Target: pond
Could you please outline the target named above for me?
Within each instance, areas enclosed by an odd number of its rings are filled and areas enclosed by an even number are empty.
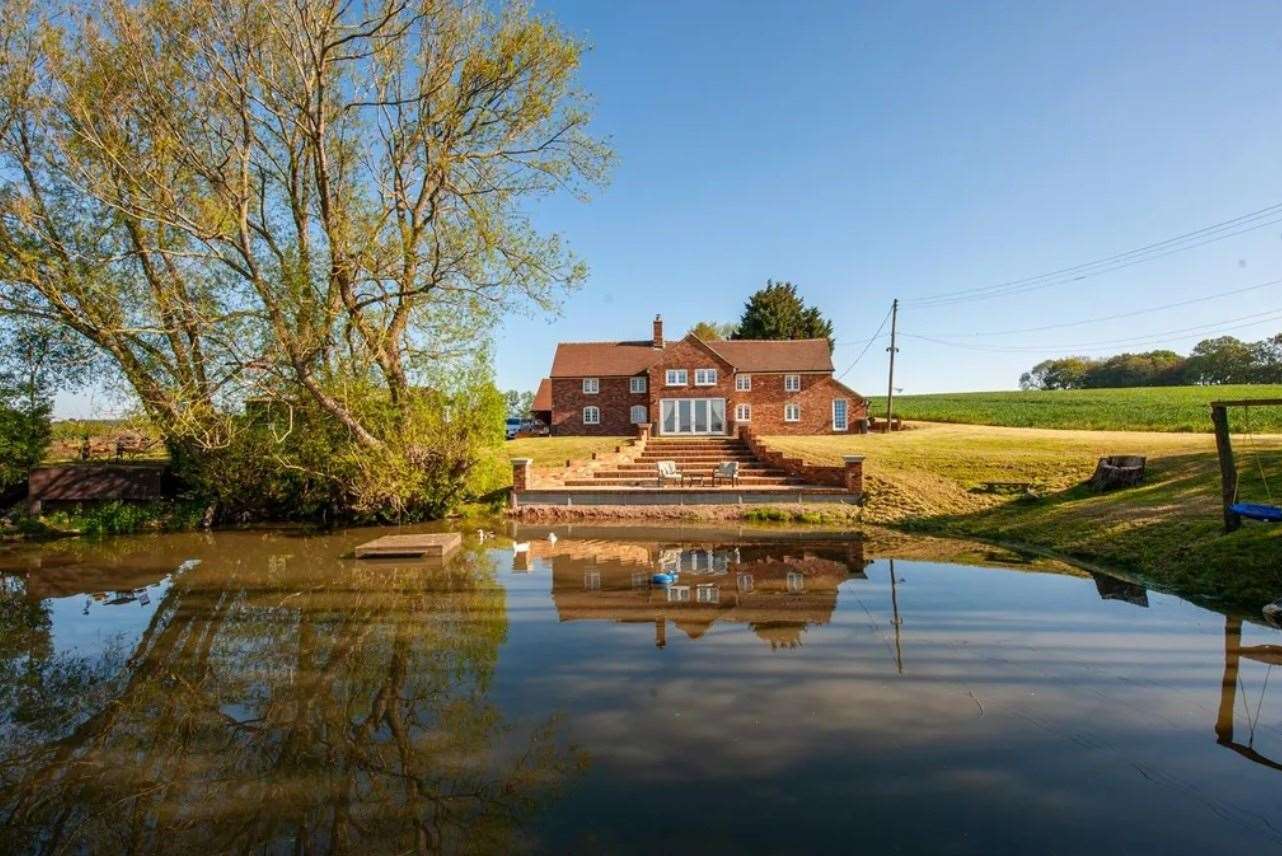
[[[0,852],[880,852],[983,853],[1241,852],[1282,846],[1282,676],[1282,632],[1114,579],[977,545],[885,535],[687,527],[648,529],[582,526],[507,529],[484,541],[470,528],[461,550],[443,562],[345,559],[377,529],[321,535],[258,531],[155,536],[17,548],[0,553]],[[669,588],[649,581],[659,569],[679,573]]]

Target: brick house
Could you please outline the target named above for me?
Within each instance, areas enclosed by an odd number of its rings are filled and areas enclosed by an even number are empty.
[[[742,426],[749,426],[758,434],[821,434],[857,432],[868,414],[867,401],[836,379],[827,339],[703,341],[693,335],[671,342],[664,340],[662,318],[655,316],[651,340],[607,342],[570,342],[558,344],[549,377],[540,384],[533,409],[549,426],[552,435],[623,435],[635,433],[637,424],[649,424],[656,436],[731,436]]]

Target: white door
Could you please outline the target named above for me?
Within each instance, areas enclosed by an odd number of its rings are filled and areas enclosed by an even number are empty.
[[[660,426],[662,434],[695,434],[704,435],[725,433],[725,399],[665,399],[660,401]]]

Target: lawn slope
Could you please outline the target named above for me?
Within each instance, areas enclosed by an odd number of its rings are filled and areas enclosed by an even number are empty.
[[[1040,391],[1009,391],[900,396],[895,398],[895,413],[907,420],[1038,428],[1180,432],[1211,432],[1208,402],[1248,398],[1282,398],[1282,385],[1236,385]],[[1256,431],[1282,432],[1282,406],[1251,410],[1251,424]],[[872,399],[872,412],[879,417],[885,413],[885,398]],[[1243,430],[1243,411],[1231,412],[1235,430]]]
[[[1222,536],[1218,465],[1212,437],[1206,435],[1104,431],[1073,431],[935,424],[891,435],[765,438],[770,446],[818,463],[838,464],[843,454],[865,454],[867,500],[863,520],[921,531],[1020,543],[1137,573],[1161,588],[1222,600],[1253,610],[1282,595],[1282,527],[1247,523],[1236,533]],[[1282,495],[1282,436],[1259,437],[1252,448],[1240,439],[1241,498],[1265,502],[1267,491],[1259,473],[1262,467],[1279,500]],[[1098,495],[1081,487],[1101,454],[1142,454],[1149,458],[1148,480],[1141,487]],[[974,487],[986,480],[1035,482],[1043,499],[1031,500],[980,493]]]

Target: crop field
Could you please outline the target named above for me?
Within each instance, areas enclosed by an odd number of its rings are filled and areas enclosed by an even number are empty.
[[[1211,432],[1209,401],[1254,398],[1282,398],[1282,385],[1232,385],[1041,391],[1008,391],[896,396],[895,414],[909,420],[1031,428],[1179,432]],[[1262,433],[1282,433],[1282,406],[1251,409],[1249,415],[1251,431]],[[1246,427],[1246,415],[1241,408],[1230,411],[1232,429],[1241,433]],[[885,414],[885,397],[872,398],[872,413],[877,417]]]

